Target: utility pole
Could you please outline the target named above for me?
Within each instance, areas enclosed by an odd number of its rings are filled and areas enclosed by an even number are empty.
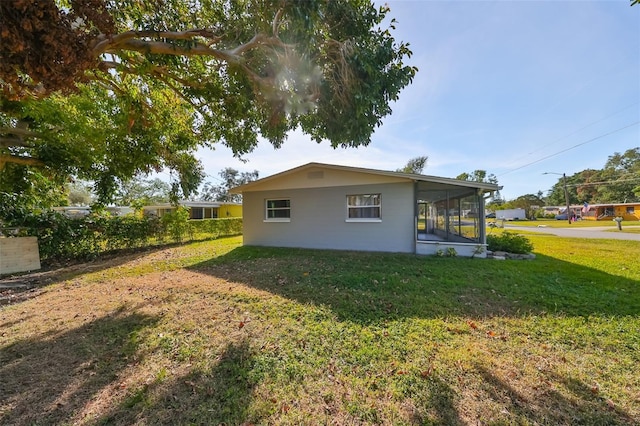
[[[571,224],[570,207],[569,196],[567,188],[566,178],[566,174],[564,173],[562,174],[563,178],[563,183],[565,199],[567,212],[567,219],[569,224]]]
[[[542,174],[551,174],[562,175],[563,179],[563,186],[565,198],[566,206],[566,211],[568,223],[571,224],[571,220],[570,205],[569,196],[567,186],[566,177],[566,173],[561,173],[563,174],[552,172],[546,172]]]

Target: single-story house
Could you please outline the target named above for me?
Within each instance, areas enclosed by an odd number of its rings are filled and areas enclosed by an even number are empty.
[[[232,217],[242,217],[242,204],[238,203],[217,202],[197,201],[180,201],[179,204],[189,209],[189,218],[194,220]],[[168,202],[155,205],[147,206],[143,206],[143,214],[161,217],[177,208]]]
[[[621,217],[626,221],[640,221],[640,203],[616,203],[614,204],[601,204],[585,205],[582,209],[582,220],[612,220],[617,217]]]
[[[448,253],[451,248],[460,256],[486,257],[485,217],[477,212],[485,212],[485,199],[500,187],[493,184],[458,180],[449,178],[317,163],[311,163],[236,187],[230,192],[243,194],[243,237],[245,245],[392,252],[424,254]]]
[[[52,210],[61,213],[70,218],[76,219],[81,218],[87,216],[91,213],[91,206],[65,206],[61,207],[53,207]],[[104,209],[112,215],[117,216],[123,216],[134,212],[133,208],[126,206],[109,206]]]
[[[574,215],[578,218],[584,220],[604,221],[611,220],[617,217],[621,217],[626,221],[640,221],[640,202],[634,203],[614,203],[570,205],[570,215]],[[545,213],[560,214],[565,214],[567,210],[565,206],[544,206]]]

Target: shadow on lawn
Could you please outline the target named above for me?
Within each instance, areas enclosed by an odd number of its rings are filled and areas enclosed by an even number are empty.
[[[638,316],[640,312],[640,293],[637,281],[610,275],[604,272],[541,255],[533,261],[502,261],[419,257],[400,254],[381,254],[247,247],[239,247],[225,255],[188,268],[198,272],[244,284],[282,296],[300,303],[327,306],[342,320],[366,323],[409,317],[427,318],[455,316],[487,317],[500,316],[520,316],[549,313],[576,316],[602,315],[611,316]]]
[[[217,358],[210,369],[203,371],[191,371],[185,375],[166,381],[157,381],[145,387],[103,416],[97,423],[127,425],[142,422],[146,424],[209,424],[214,425],[231,424],[251,424],[248,418],[247,410],[252,399],[253,388],[260,378],[252,375],[254,360],[248,344],[242,341],[237,343],[230,343]]]
[[[476,368],[482,378],[485,385],[485,401],[496,403],[509,413],[509,417],[513,423],[520,424],[524,423],[566,425],[580,424],[617,425],[632,425],[634,421],[629,414],[609,404],[605,398],[593,392],[590,386],[576,379],[566,377],[556,374],[552,374],[554,380],[553,384],[540,382],[535,400],[531,400],[520,393],[506,382],[478,364]]]
[[[246,342],[230,343],[212,363],[211,369],[201,372],[191,371],[170,381],[156,380],[148,385],[140,385],[135,389],[124,389],[125,370],[140,363],[145,354],[140,353],[138,345],[140,331],[157,323],[157,318],[129,312],[123,310],[59,335],[42,335],[32,339],[26,339],[0,349],[0,424],[74,424],[80,422],[127,425],[143,421],[149,424],[240,424],[245,421],[254,386],[262,378],[253,371],[254,359]],[[114,393],[127,393],[119,406],[109,407]],[[89,417],[79,419],[77,414],[93,404],[96,408],[86,413]]]
[[[42,288],[62,281],[69,280],[84,274],[97,272],[124,264],[154,253],[173,248],[181,244],[175,243],[160,246],[148,247],[136,249],[127,249],[104,255],[95,260],[69,264],[64,266],[58,265],[52,265],[44,266],[41,270],[29,273],[0,276],[0,306],[19,303],[38,296]]]
[[[154,323],[156,318],[121,310],[111,315],[100,318],[75,329],[56,335],[41,335],[0,348],[0,424],[64,424],[73,423],[73,416],[93,400],[100,391],[111,385],[116,385],[124,369],[131,363],[136,363],[137,349],[136,334]]]

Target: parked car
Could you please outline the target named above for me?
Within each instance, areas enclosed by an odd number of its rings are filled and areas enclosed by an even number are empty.
[[[568,220],[568,217],[566,213],[561,213],[563,214],[559,214],[555,215],[555,219],[558,220]],[[579,215],[578,215],[573,218],[577,221],[583,220],[581,219],[583,218]]]
[[[484,217],[489,218],[496,218],[496,216],[495,212],[493,212],[488,214]]]

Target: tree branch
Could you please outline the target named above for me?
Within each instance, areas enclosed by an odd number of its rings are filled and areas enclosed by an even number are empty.
[[[160,54],[178,56],[212,56],[218,59],[233,63],[237,63],[240,59],[227,52],[211,48],[203,44],[199,43],[194,46],[188,47],[177,46],[170,43],[157,41],[147,41],[136,39],[128,39],[116,45],[109,45],[103,53],[116,53],[122,50],[127,50],[140,52],[146,54]]]
[[[211,56],[230,63],[237,63],[241,55],[247,51],[260,46],[273,46],[287,48],[293,47],[282,42],[276,35],[271,37],[261,33],[257,34],[249,41],[230,50],[213,49],[211,45],[221,41],[222,37],[217,36],[210,30],[201,29],[178,32],[148,31],[130,31],[108,38],[104,35],[99,36],[93,52],[96,57],[106,53],[114,54],[122,50],[129,50],[138,52],[179,56]],[[164,41],[143,40],[144,37],[171,40],[196,40],[197,36],[210,40],[207,44],[198,42],[193,46],[177,46],[171,43]],[[276,26],[282,11],[279,11],[274,20]]]
[[[12,134],[21,137],[36,137],[40,138],[43,136],[38,133],[30,131],[24,128],[14,127],[0,127],[0,134]]]
[[[288,45],[283,42],[277,36],[269,37],[262,33],[258,33],[249,41],[231,50],[225,51],[229,54],[235,56],[241,56],[245,52],[259,46],[273,46],[285,48],[285,49],[294,47],[292,45]]]
[[[114,61],[105,61],[107,60],[103,61],[100,63],[108,69],[115,69],[123,65],[122,63]]]
[[[272,23],[272,29],[273,35],[274,37],[278,37],[278,28],[280,19],[283,13],[283,9],[279,9],[276,14]]]
[[[45,165],[44,161],[31,157],[25,157],[6,154],[0,154],[0,170],[3,169],[6,163],[11,163],[23,165],[41,167]]]
[[[33,145],[26,142],[22,139],[17,137],[4,137],[0,136],[0,147],[6,148],[13,147],[19,147],[28,148],[33,147]]]
[[[120,44],[132,39],[143,38],[157,38],[175,40],[192,40],[196,37],[200,37],[208,39],[213,43],[220,41],[222,37],[216,36],[211,30],[203,29],[195,29],[181,32],[173,31],[129,31],[110,37],[108,37],[102,34],[97,37],[93,51],[96,56],[109,51]]]
[[[182,78],[170,72],[164,67],[153,64],[148,63],[144,63],[140,58],[129,58],[130,61],[135,65],[143,67],[155,75],[159,77],[163,76],[170,79],[175,81],[183,85],[183,86],[196,88],[203,87],[200,83]],[[133,74],[137,74],[136,70],[132,68],[127,67],[124,65],[120,65]],[[164,78],[161,80],[168,84],[167,80]]]
[[[127,96],[127,92],[123,89],[115,82],[109,79],[103,77],[94,73],[94,79],[100,83],[101,85],[107,89],[113,90],[121,95],[126,97]]]

